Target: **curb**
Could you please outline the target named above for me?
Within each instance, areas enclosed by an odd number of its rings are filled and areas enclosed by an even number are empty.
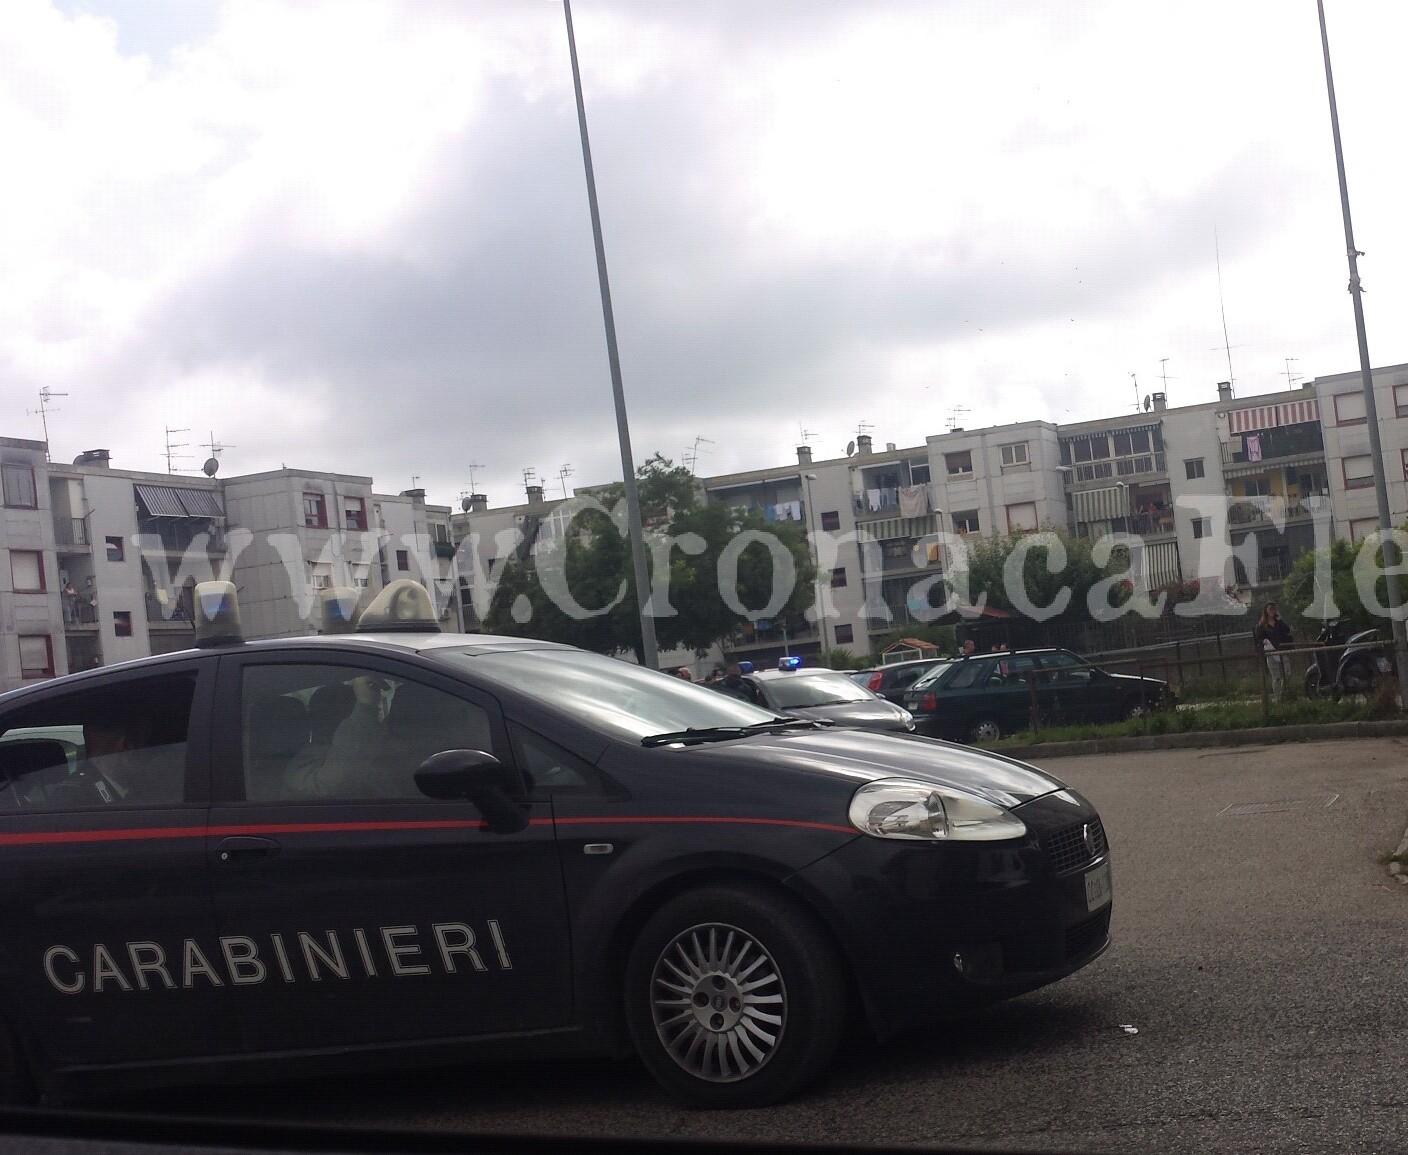
[[[1403,837],[1394,853],[1394,857],[1399,860],[1388,863],[1388,869],[1391,876],[1396,878],[1401,884],[1408,884],[1408,869],[1405,869],[1405,861],[1408,861],[1408,830],[1405,830]]]
[[[1229,747],[1336,739],[1386,737],[1408,735],[1408,720],[1387,720],[1281,726],[1222,731],[1198,731],[1153,735],[1041,743],[995,749],[990,752],[1021,760],[1032,760],[1096,754],[1139,752],[1206,747]],[[1408,853],[1408,831],[1396,854]],[[1395,872],[1407,884],[1408,873]]]

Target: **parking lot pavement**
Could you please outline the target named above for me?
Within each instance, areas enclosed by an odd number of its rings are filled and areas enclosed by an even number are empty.
[[[877,1044],[850,1045],[827,1080],[795,1102],[759,1111],[701,1113],[667,1102],[635,1063],[564,1062],[383,1075],[234,1090],[166,1092],[124,1102],[129,1109],[496,1132],[730,1140],[911,1144],[1073,1151],[1360,1152],[1401,1147],[1404,1101],[1400,1069],[1408,1016],[1401,975],[1408,928],[1408,889],[1391,880],[1383,859],[1399,843],[1408,813],[1408,739],[1387,739],[1053,759],[1050,769],[1099,805],[1112,843],[1115,897],[1113,946],[1101,960],[1061,983],[938,1030]]]

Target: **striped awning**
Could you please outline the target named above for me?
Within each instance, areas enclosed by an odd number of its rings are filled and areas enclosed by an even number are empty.
[[[135,484],[134,488],[139,500],[150,516],[184,518],[190,517],[211,518],[223,518],[224,512],[215,494],[208,490],[200,489],[189,489],[166,486]]]
[[[1319,421],[1319,406],[1316,398],[1308,398],[1300,401],[1227,410],[1229,433],[1235,434],[1288,425]]]
[[[1076,523],[1089,523],[1121,519],[1128,516],[1128,491],[1126,487],[1114,486],[1094,490],[1075,492],[1072,497]]]
[[[1177,541],[1167,541],[1143,546],[1143,585],[1146,590],[1160,589],[1180,580],[1181,570]]]
[[[176,517],[183,518],[189,516],[180,499],[179,491],[172,487],[136,484],[134,488],[138,498],[150,517]]]
[[[176,491],[183,506],[190,517],[224,518],[224,512],[215,493],[204,489],[180,489]]]

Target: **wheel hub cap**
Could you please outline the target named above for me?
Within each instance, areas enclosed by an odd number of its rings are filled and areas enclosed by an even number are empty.
[[[782,1038],[786,1015],[785,987],[775,962],[761,944],[740,929],[719,923],[695,926],[676,937],[659,956],[652,977],[652,1011],[658,1037],[676,1063],[695,1077],[712,1082],[734,1082],[751,1076],[770,1060]]]

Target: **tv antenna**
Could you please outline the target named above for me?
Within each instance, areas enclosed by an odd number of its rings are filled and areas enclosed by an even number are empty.
[[[1294,363],[1298,362],[1298,358],[1285,358],[1286,370],[1286,375],[1288,383],[1288,388],[1294,388],[1295,383],[1304,379],[1303,375],[1294,374],[1291,367]]]
[[[869,434],[874,428],[873,424],[867,421],[862,420],[858,424],[856,432],[857,438]]]
[[[521,471],[525,489],[530,486],[534,486],[538,479],[535,467],[526,467]]]
[[[561,484],[564,499],[568,498],[566,478],[573,475],[574,471],[570,463],[565,463],[560,468],[557,475]]]
[[[701,452],[700,448],[701,444],[714,444],[713,440],[701,435],[695,438],[692,447],[685,450],[682,459],[682,464],[690,470],[691,476],[695,473],[697,462]]]
[[[956,405],[950,411],[947,423],[948,431],[953,432],[961,428],[961,423],[966,416],[971,411],[968,407],[960,405]]]
[[[799,423],[799,439],[802,444],[807,444],[817,435],[813,432],[808,430]]]
[[[172,441],[172,435],[189,432],[189,427],[177,428],[165,427],[165,453],[168,473],[174,473],[178,471],[175,466],[176,460],[188,460],[190,455],[176,452],[181,449],[187,448],[189,443]]]
[[[483,463],[471,462],[466,467],[469,474],[469,488],[468,492],[471,496],[477,493],[477,488],[475,476],[477,470],[484,468]]]
[[[69,394],[62,392],[56,392],[46,385],[39,390],[39,408],[35,410],[27,410],[28,415],[39,414],[41,418],[44,434],[46,461],[51,460],[49,449],[49,434],[47,426],[47,414],[51,411],[56,412],[61,411],[56,407],[52,407],[50,403],[53,397],[65,397]]]
[[[1167,382],[1169,379],[1167,372],[1167,364],[1170,358],[1165,357],[1160,359],[1161,372],[1161,376],[1163,383],[1166,398],[1168,389]]]
[[[202,467],[207,476],[214,477],[218,471],[220,454],[226,449],[232,447],[216,441],[212,431],[208,442],[201,444],[210,451],[210,455]]]
[[[1215,253],[1220,311],[1224,336],[1224,345],[1227,359],[1229,384],[1232,384],[1235,396],[1235,377],[1232,364],[1230,340],[1227,327],[1220,263],[1220,252],[1217,229],[1215,225],[1214,231]]]

